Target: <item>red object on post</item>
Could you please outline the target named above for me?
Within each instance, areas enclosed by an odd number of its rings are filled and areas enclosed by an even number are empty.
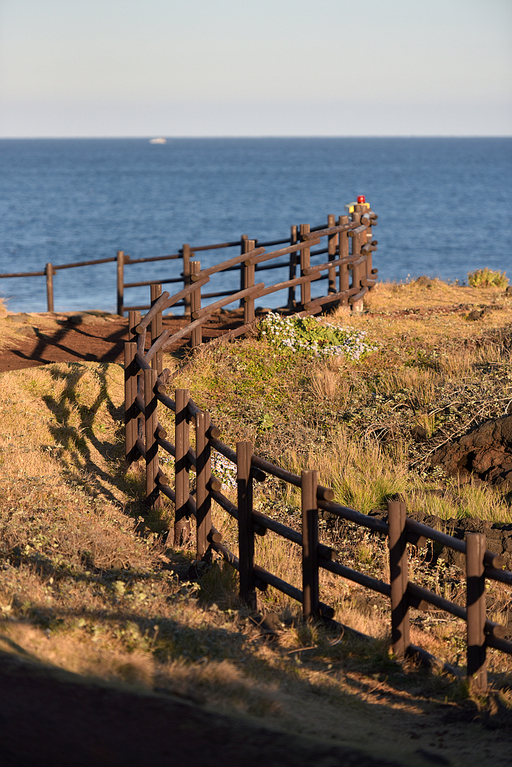
[[[358,204],[362,204],[366,202],[365,197],[364,195],[359,195],[357,198],[357,202]]]

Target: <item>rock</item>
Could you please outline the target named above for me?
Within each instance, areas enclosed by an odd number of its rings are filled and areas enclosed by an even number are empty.
[[[506,569],[512,570],[512,524],[497,524],[490,521],[467,517],[459,519],[442,519],[436,516],[419,511],[407,511],[407,517],[463,541],[467,532],[477,532],[486,534],[486,548],[494,553],[503,555]],[[454,564],[463,570],[465,569],[465,556],[461,553],[432,541],[428,546],[428,553],[424,560],[435,566],[438,560],[442,560],[449,566]],[[369,515],[387,521],[387,511],[375,510]]]
[[[5,318],[6,321],[16,323],[26,323],[31,321],[32,319],[29,314],[23,313],[19,313],[15,314],[8,314]]]
[[[466,315],[466,319],[469,321],[476,321],[480,319],[484,316],[485,310],[473,310]]]
[[[106,320],[106,316],[104,312],[94,311],[90,311],[88,312],[81,312],[67,315],[64,321],[58,321],[58,324],[84,325],[98,323]]]
[[[428,433],[426,429],[419,425],[415,425],[411,430],[411,435],[415,441],[419,442],[423,442],[427,441],[428,437]]]
[[[485,422],[460,438],[440,448],[433,456],[432,463],[441,466],[446,474],[458,476],[460,480],[468,482],[473,478],[488,482],[505,490],[512,489],[512,415],[506,415],[494,420]]]
[[[35,328],[28,325],[24,325],[14,331],[16,335],[21,335],[27,337],[37,337],[37,332]]]

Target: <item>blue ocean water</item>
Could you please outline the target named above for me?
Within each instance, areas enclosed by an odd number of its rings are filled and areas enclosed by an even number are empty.
[[[344,214],[344,205],[364,193],[380,219],[374,234],[380,244],[373,260],[381,279],[405,280],[422,274],[463,281],[469,271],[485,266],[512,272],[512,231],[508,222],[512,208],[512,138],[294,138],[184,139],[169,139],[165,145],[151,145],[147,139],[0,139],[0,273],[42,270],[46,261],[54,264],[110,257],[120,248],[134,258],[175,253],[185,242],[196,245],[239,239],[241,233],[262,240],[289,236],[290,224],[322,224],[328,214]],[[115,310],[115,268],[114,264],[59,271],[55,278],[55,310],[84,309]],[[45,280],[41,277],[26,279],[0,279],[0,295],[13,311],[44,311],[46,307]],[[132,266],[126,276],[129,281],[176,276],[176,263]],[[147,303],[148,288],[127,292],[126,303]],[[205,266],[222,256],[218,253],[202,259]]]

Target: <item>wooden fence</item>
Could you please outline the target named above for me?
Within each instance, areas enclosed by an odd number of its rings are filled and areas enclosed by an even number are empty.
[[[158,280],[159,284],[182,284],[184,288],[190,286],[194,268],[195,253],[204,253],[210,256],[217,251],[235,249],[240,257],[253,249],[281,245],[293,246],[298,243],[307,232],[326,231],[326,225],[311,226],[304,224],[291,226],[289,236],[282,239],[260,242],[243,234],[238,240],[208,245],[191,246],[186,244],[174,254],[140,258],[134,258],[120,250],[112,257],[56,265],[48,262],[42,271],[0,274],[0,278],[46,277],[47,312],[54,312],[54,278],[60,270],[92,266],[108,263],[116,263],[116,300],[117,314],[122,316],[131,310],[147,311],[151,305],[125,305],[125,290],[153,285],[157,280],[149,280],[126,282],[126,269],[135,265],[157,262],[179,261],[180,267],[177,275]],[[371,253],[376,249],[377,241],[372,239],[372,226],[377,225],[377,217],[369,208],[368,203],[359,204],[353,203],[346,207],[351,210],[350,215],[336,217],[332,215],[327,216],[327,228],[335,229],[324,248],[309,252],[309,258],[326,253],[329,260],[334,260],[334,253],[349,257],[348,236],[352,237],[351,255],[360,254],[365,256],[364,262],[367,280],[375,280],[377,270],[372,270]],[[298,247],[283,248],[281,255],[287,260],[268,265],[257,261],[253,262],[255,271],[284,268],[288,270],[290,280],[294,279],[301,263]],[[329,273],[330,293],[348,290],[348,266],[340,271],[340,284],[335,288],[333,267]],[[214,269],[209,273],[236,271],[240,272],[240,287],[244,280],[243,260],[235,256],[223,270]],[[191,294],[186,293],[172,306],[184,306],[186,316],[191,314]],[[232,290],[218,289],[203,295],[203,299],[225,297],[231,294]],[[295,294],[297,283],[288,286],[288,306],[293,307],[296,303]],[[362,277],[362,263],[354,265],[356,281],[358,285],[358,268]],[[317,244],[314,238],[309,246]]]
[[[467,626],[467,676],[480,690],[487,687],[486,652],[487,646],[512,655],[512,642],[505,640],[505,628],[486,618],[486,580],[512,585],[512,572],[502,570],[502,558],[486,550],[484,534],[468,533],[465,542],[408,518],[403,501],[389,501],[387,523],[335,502],[333,490],[319,485],[317,471],[303,471],[300,477],[253,454],[250,442],[239,442],[234,450],[220,440],[220,431],[211,421],[211,417],[192,401],[187,390],[177,389],[174,400],[167,395],[168,370],[162,370],[162,352],[188,333],[193,347],[201,342],[201,326],[219,306],[241,300],[244,307],[244,324],[227,335],[228,339],[247,331],[255,322],[254,300],[264,295],[300,286],[299,314],[314,314],[332,302],[357,304],[374,282],[370,251],[355,239],[368,234],[373,218],[355,212],[354,220],[312,232],[306,227],[300,227],[298,244],[270,253],[248,240],[246,253],[202,271],[198,262],[190,262],[190,284],[171,298],[158,284],[152,287],[152,307],[141,321],[138,311],[131,310],[129,325],[132,339],[125,346],[125,411],[127,464],[144,458],[146,470],[146,500],[149,505],[159,504],[163,495],[175,503],[174,545],[182,545],[191,536],[191,519],[195,519],[196,559],[206,561],[214,550],[239,572],[241,597],[254,609],[258,589],[264,590],[270,585],[302,604],[303,618],[333,619],[334,609],[320,600],[319,577],[320,567],[390,599],[391,642],[396,656],[412,654],[429,663],[434,660],[426,651],[410,643],[410,609],[425,609],[431,606],[464,620]],[[388,583],[348,567],[336,560],[334,550],[319,542],[318,523],[319,510],[384,536],[388,541],[390,578]],[[466,604],[465,608],[411,581],[408,572],[408,545],[421,546],[428,540],[450,547],[466,556]],[[253,509],[253,483],[263,481],[268,474],[301,489],[302,529],[301,533]],[[300,546],[302,554],[302,590],[255,563],[255,535],[263,535],[269,530]],[[201,289],[213,274],[235,267],[241,268],[241,290],[207,307],[201,307]],[[301,275],[269,287],[254,280],[255,264],[274,260],[296,252]],[[212,473],[212,458],[217,453],[237,467],[237,501],[236,505],[221,492],[222,484]],[[225,510],[238,524],[238,557],[225,546],[212,518],[212,501]],[[187,296],[190,300],[190,325],[174,334],[162,329],[162,312]],[[175,414],[175,433],[173,444],[158,419],[158,408],[163,406]],[[310,261],[310,248],[326,238],[329,260],[312,268]],[[311,298],[311,281],[326,271],[328,282],[324,296]],[[159,462],[159,451],[174,457],[174,489]],[[195,451],[190,445],[190,424],[195,428]],[[354,250],[347,256],[349,234],[353,234]],[[195,472],[194,493],[190,480],[190,472]]]

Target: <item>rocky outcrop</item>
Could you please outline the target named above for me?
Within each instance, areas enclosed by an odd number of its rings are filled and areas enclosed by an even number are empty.
[[[441,466],[448,475],[458,475],[462,482],[474,479],[485,481],[506,491],[512,490],[512,415],[506,415],[494,420],[487,421],[465,435],[439,449],[435,454],[432,462]]]
[[[501,524],[469,517],[458,519],[442,519],[434,515],[424,513],[420,511],[407,511],[408,517],[460,540],[464,540],[467,532],[477,532],[486,534],[486,548],[494,553],[502,555],[504,560],[504,565],[507,570],[512,570],[512,524]],[[465,556],[461,553],[436,542],[429,541],[427,551],[421,554],[422,559],[428,564],[434,566],[441,560],[447,565],[456,565],[463,570],[465,569]],[[379,510],[373,510],[369,515],[387,522],[387,512]],[[338,525],[339,529],[344,527],[348,529],[351,523],[347,522],[342,522]]]

